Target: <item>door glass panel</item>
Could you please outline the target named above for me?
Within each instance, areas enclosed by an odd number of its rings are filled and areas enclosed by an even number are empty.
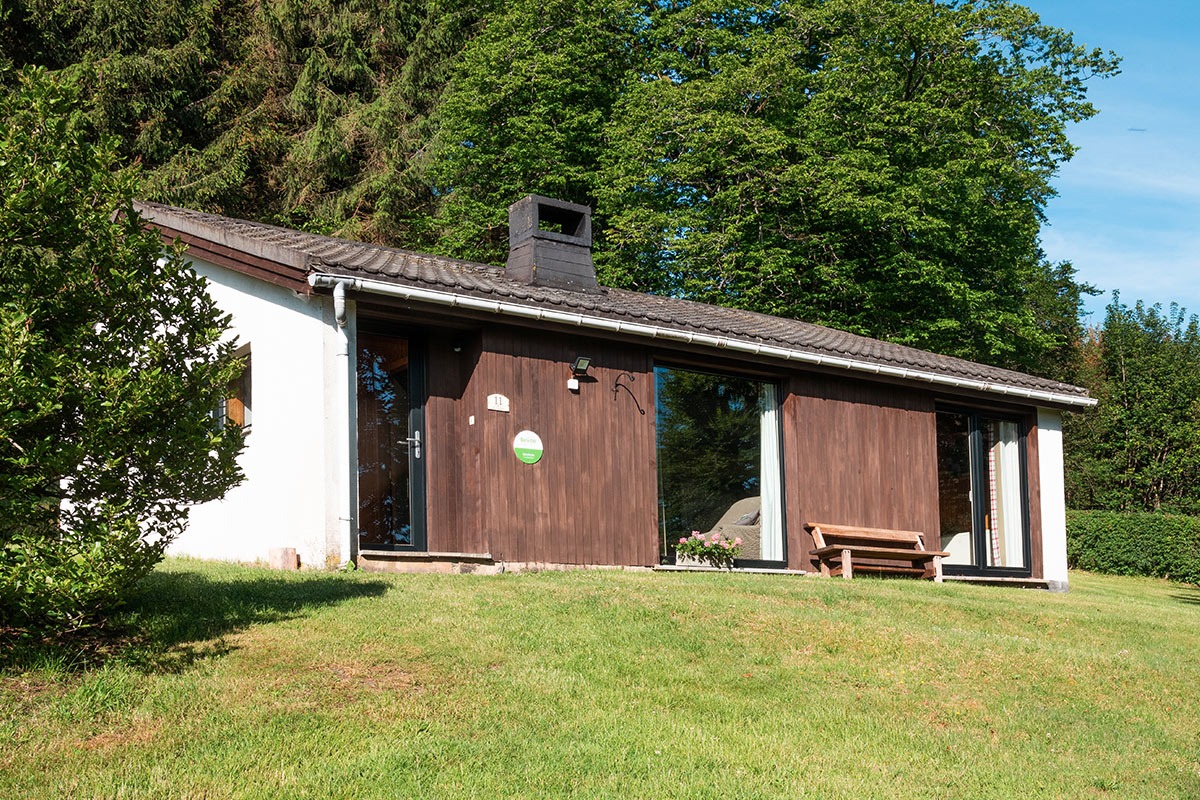
[[[940,538],[941,549],[951,554],[943,560],[945,564],[989,568],[1022,569],[1028,567],[1024,503],[1024,477],[1022,469],[1020,424],[1016,421],[990,418],[977,414],[942,411],[937,414],[937,436]]]
[[[784,558],[783,547],[776,391],[774,385],[748,379],[660,367],[656,369],[657,430],[660,524],[660,558],[667,563],[673,559],[674,544],[694,531],[742,541],[740,558],[778,561]]]
[[[943,560],[945,564],[973,564],[973,527],[971,493],[972,481],[970,435],[970,418],[964,414],[940,411],[937,416],[937,446],[940,532],[941,538],[940,549],[951,554]]]
[[[1018,426],[1016,422],[983,418],[981,422],[984,449],[987,455],[987,504],[984,527],[987,535],[987,562],[989,566],[1013,568],[1025,567],[1023,514],[1021,499],[1021,483]]]
[[[409,380],[409,343],[406,339],[360,332],[357,368],[358,379],[357,402],[358,423],[359,547],[365,549],[410,546],[413,542],[411,510],[411,474],[408,443],[411,402]]]

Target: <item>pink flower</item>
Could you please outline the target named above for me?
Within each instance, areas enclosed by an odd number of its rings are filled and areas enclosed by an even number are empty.
[[[740,546],[744,543],[743,542],[742,538],[738,537],[733,541],[734,546]]]
[[[681,537],[679,540],[679,544],[683,544],[687,542],[687,537]]]
[[[715,544],[719,542],[721,536],[717,533],[713,533],[711,537],[711,542]]]

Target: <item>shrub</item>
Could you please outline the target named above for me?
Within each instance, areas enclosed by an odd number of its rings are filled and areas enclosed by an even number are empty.
[[[1131,513],[1100,511],[1069,511],[1067,515],[1068,561],[1071,567],[1113,574],[1163,577],[1182,582],[1200,583],[1200,517],[1137,512]]]
[[[164,253],[157,233],[144,228],[132,205],[133,173],[117,169],[112,142],[96,141],[75,111],[78,93],[41,70],[26,70],[0,98],[0,641],[58,639],[102,625],[104,615],[161,557],[165,546],[182,531],[190,504],[216,498],[241,479],[236,458],[242,444],[240,428],[215,426],[211,414],[240,370],[227,337],[228,322],[177,249]]]

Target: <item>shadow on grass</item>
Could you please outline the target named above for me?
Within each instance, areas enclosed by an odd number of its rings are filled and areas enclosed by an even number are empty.
[[[1200,585],[1183,585],[1175,587],[1177,591],[1171,595],[1172,598],[1186,604],[1195,605],[1200,606]]]
[[[224,655],[236,648],[224,638],[256,624],[277,622],[310,614],[321,608],[362,597],[379,597],[389,589],[388,582],[338,575],[282,575],[250,570],[229,578],[188,571],[157,571],[145,578],[118,621],[125,634],[126,646],[120,648],[120,660],[150,672],[177,672],[201,659]]]

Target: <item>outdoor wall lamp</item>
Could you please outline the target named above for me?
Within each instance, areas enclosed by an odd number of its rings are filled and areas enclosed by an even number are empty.
[[[570,366],[572,376],[568,381],[567,386],[569,390],[578,393],[580,384],[579,378],[587,376],[592,361],[591,357],[577,356]]]

